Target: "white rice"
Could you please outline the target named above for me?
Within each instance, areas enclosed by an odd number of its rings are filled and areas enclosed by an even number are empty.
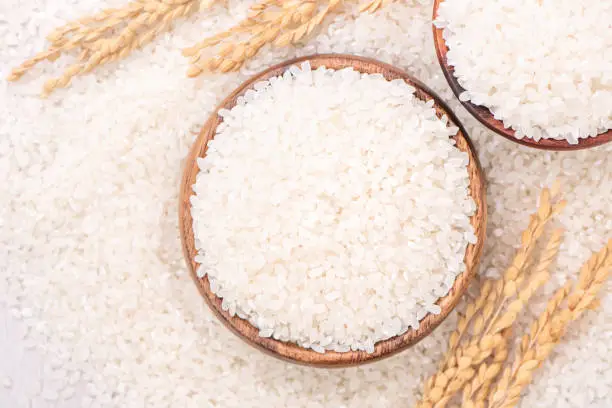
[[[294,366],[258,352],[230,333],[209,311],[189,277],[181,249],[177,224],[178,189],[183,161],[197,133],[218,102],[250,74],[298,54],[321,52],[350,52],[378,58],[408,71],[450,101],[474,141],[488,181],[488,233],[480,271],[495,276],[507,266],[529,212],[533,210],[540,186],[559,178],[569,203],[559,223],[567,232],[552,280],[527,312],[524,323],[538,313],[547,297],[568,277],[574,278],[580,265],[606,242],[612,230],[612,145],[578,152],[544,152],[520,147],[486,130],[454,102],[435,57],[431,32],[432,1],[404,0],[372,16],[338,18],[300,50],[265,50],[239,74],[205,76],[192,81],[184,76],[188,63],[178,50],[238,20],[252,2],[231,1],[231,13],[220,7],[209,13],[204,12],[125,61],[74,80],[72,87],[41,101],[38,97],[44,79],[29,76],[22,82],[10,85],[0,79],[0,294],[0,375],[13,378],[11,390],[0,387],[0,407],[74,408],[263,407],[354,408],[413,406],[420,394],[423,378],[434,373],[455,322],[454,314],[422,342],[395,357],[355,369],[325,370]],[[601,309],[582,316],[535,377],[520,405],[524,408],[607,408],[612,406],[612,283],[604,286]],[[0,2],[0,78],[5,78],[9,68],[43,47],[45,34],[64,20],[87,14],[106,5],[125,5],[125,0],[4,0]],[[40,397],[45,388],[57,392],[59,400],[49,403]],[[36,71],[56,75],[61,72],[45,63]]]
[[[456,76],[465,90],[460,96],[461,100],[485,106],[507,127],[513,127],[517,138],[529,137],[537,141],[542,138],[566,140],[575,145],[579,139],[597,135],[612,128],[612,2],[597,0],[491,0],[485,1],[463,0],[445,0],[440,5],[436,25],[444,28],[444,37],[449,48],[447,56],[449,64],[454,66]]]
[[[199,171],[191,200],[200,276],[208,275],[213,292],[223,299],[223,309],[247,319],[261,330],[263,336],[292,342],[317,351],[374,350],[374,343],[419,327],[419,320],[429,313],[441,313],[435,302],[448,293],[457,275],[465,270],[464,257],[468,242],[477,243],[470,221],[476,206],[469,194],[468,154],[456,148],[452,137],[459,130],[438,119],[432,105],[414,97],[415,89],[402,80],[388,81],[381,75],[360,74],[351,68],[336,71],[322,67],[313,71],[306,65],[290,67],[284,75],[256,83],[232,109],[219,111],[223,118],[214,140],[209,142],[206,159],[198,158]]]

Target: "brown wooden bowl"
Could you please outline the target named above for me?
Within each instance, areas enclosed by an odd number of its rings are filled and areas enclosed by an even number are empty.
[[[192,276],[205,300],[216,315],[228,328],[248,343],[265,352],[279,358],[299,364],[322,367],[341,367],[370,362],[395,354],[414,344],[426,336],[445,319],[458,302],[476,272],[485,237],[486,219],[485,183],[477,156],[465,131],[455,116],[442,101],[425,86],[397,68],[371,59],[347,55],[315,55],[288,61],[270,68],[256,75],[245,82],[222,102],[205,124],[187,159],[180,191],[179,214],[179,224],[184,254]],[[415,88],[417,97],[423,100],[434,100],[434,106],[439,117],[446,115],[451,123],[460,129],[454,138],[459,149],[469,154],[470,193],[477,205],[476,214],[470,219],[478,239],[477,244],[468,246],[465,257],[466,270],[458,276],[450,292],[436,303],[443,309],[439,315],[428,314],[421,322],[419,330],[410,330],[401,335],[376,343],[374,353],[369,354],[363,351],[336,352],[328,351],[322,354],[299,346],[293,343],[279,341],[272,338],[263,338],[258,335],[258,330],[246,320],[228,314],[221,306],[222,301],[211,291],[207,277],[200,278],[196,276],[197,264],[194,259],[197,253],[193,234],[190,198],[193,193],[192,186],[195,182],[198,171],[196,158],[206,156],[207,142],[215,136],[216,128],[223,119],[217,114],[220,108],[230,109],[235,106],[237,98],[253,87],[254,83],[280,75],[291,66],[304,61],[309,61],[313,69],[322,66],[333,69],[352,67],[357,71],[382,74],[387,80],[402,79]]]
[[[493,115],[489,109],[483,106],[476,105],[468,101],[461,101],[466,110],[484,125],[496,133],[516,143],[535,148],[546,150],[560,151],[579,150],[598,146],[606,143],[612,141],[612,128],[594,137],[585,138],[581,138],[577,144],[571,144],[566,140],[542,139],[535,141],[534,139],[525,137],[521,139],[515,138],[515,131],[511,128],[506,128],[502,121],[495,119]],[[447,56],[448,48],[443,36],[443,30],[433,25],[434,42],[437,55],[440,64],[444,75],[447,81],[457,98],[465,90],[459,83],[454,74],[454,67],[448,64]],[[439,5],[445,0],[434,0],[433,13],[433,21],[437,17]]]

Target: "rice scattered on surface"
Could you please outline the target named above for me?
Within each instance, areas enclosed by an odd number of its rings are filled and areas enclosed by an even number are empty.
[[[0,373],[13,379],[13,389],[0,391],[0,407],[84,408],[89,407],[263,407],[351,408],[412,406],[419,395],[423,378],[434,373],[456,319],[453,315],[418,345],[387,360],[352,369],[322,370],[290,365],[252,349],[221,325],[210,312],[189,278],[181,250],[176,216],[181,163],[201,126],[218,102],[249,75],[295,55],[295,50],[265,50],[238,75],[216,75],[191,80],[184,77],[188,62],[178,50],[238,20],[252,2],[232,2],[232,15],[220,8],[189,21],[121,63],[75,80],[73,86],[42,101],[38,97],[43,79],[32,77],[14,85],[0,80],[0,256]],[[567,231],[552,281],[537,298],[542,303],[566,277],[573,277],[590,252],[601,248],[612,232],[612,145],[579,152],[553,153],[524,148],[488,132],[455,103],[451,102],[475,144],[488,181],[488,236],[481,264],[483,273],[496,275],[506,267],[542,185],[560,178],[569,204],[559,221]],[[380,59],[408,71],[450,101],[452,97],[435,57],[431,32],[432,1],[405,1],[390,6],[373,16],[340,17],[298,53],[351,52]],[[611,282],[604,288],[601,308],[572,325],[565,339],[538,373],[522,401],[521,408],[582,407],[606,408],[612,405]],[[5,0],[0,3],[0,77],[4,78],[11,67],[42,48],[44,35],[61,22],[109,5],[120,6],[125,1],[74,0]],[[49,404],[39,394],[46,389],[58,393],[58,401]],[[529,322],[542,304],[529,309]],[[44,64],[38,71],[60,72]]]
[[[222,309],[247,319],[260,330],[260,336],[295,342],[318,352],[360,350],[374,353],[374,343],[419,327],[419,320],[429,313],[441,313],[436,301],[447,294],[457,275],[465,271],[464,257],[468,242],[477,243],[470,220],[477,206],[469,195],[468,154],[457,149],[453,138],[458,129],[437,118],[432,101],[426,103],[416,98],[415,89],[402,80],[387,81],[382,75],[362,74],[352,69],[333,70],[322,67],[313,71],[308,64],[290,67],[284,74],[255,84],[231,110],[223,109],[215,138],[208,143],[207,156],[197,160],[200,168],[191,201],[199,276],[208,275],[212,291],[223,299]]]
[[[444,28],[444,36],[449,50],[447,58],[465,92],[461,94],[460,99],[488,107],[497,119],[515,130],[517,138],[529,137],[537,141],[542,138],[566,139],[572,144],[577,144],[579,139],[597,135],[612,128],[612,2],[597,0],[519,0],[515,1],[495,0],[484,1],[462,0],[445,0],[439,7],[436,25]]]

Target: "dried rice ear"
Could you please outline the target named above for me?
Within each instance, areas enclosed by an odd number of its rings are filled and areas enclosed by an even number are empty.
[[[219,0],[135,0],[120,8],[109,8],[92,15],[75,20],[57,28],[47,36],[49,47],[14,68],[7,77],[7,81],[17,81],[40,62],[53,61],[66,54],[76,54],[76,61],[67,68],[61,76],[47,80],[43,87],[42,96],[47,96],[57,89],[67,87],[76,76],[88,74],[99,66],[120,60],[154,40],[159,34],[171,30],[174,22],[200,11],[209,9],[216,4],[226,2]],[[250,16],[228,31],[215,35],[185,50],[184,55],[191,58],[191,65],[186,75],[193,77],[205,72],[227,72],[239,69],[245,61],[251,58],[265,45],[271,43],[278,47],[298,44],[322,24],[325,18],[341,4],[341,0],[295,0],[289,1],[265,0],[252,6]],[[363,10],[373,12],[391,1],[364,2]],[[214,56],[205,56],[205,50],[217,47]],[[236,40],[245,35],[249,40]]]
[[[18,80],[41,61],[53,61],[65,54],[77,54],[76,62],[69,66],[61,76],[47,80],[44,85],[42,95],[47,96],[59,88],[67,87],[74,77],[92,72],[98,66],[123,59],[136,49],[140,49],[155,39],[158,35],[171,29],[174,22],[191,15],[196,12],[210,7],[217,1],[183,0],[136,0],[121,8],[106,9],[96,14],[79,19],[58,28],[48,35],[49,46],[46,50],[25,61],[19,66],[13,69],[7,78],[10,82]]]

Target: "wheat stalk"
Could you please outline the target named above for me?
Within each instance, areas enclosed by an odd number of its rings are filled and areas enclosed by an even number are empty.
[[[194,77],[206,72],[227,72],[237,70],[249,59],[259,52],[262,47],[268,44],[278,47],[283,47],[300,43],[316,29],[321,26],[326,17],[337,10],[343,2],[342,0],[264,0],[251,7],[251,12],[249,16],[230,29],[210,37],[191,47],[183,50],[183,55],[190,58],[190,66],[187,73],[188,77]],[[375,12],[394,0],[374,0],[364,3],[360,8],[361,12]],[[207,57],[207,52],[216,48],[215,52]]]
[[[61,76],[46,81],[43,88],[43,96],[48,95],[57,89],[68,86],[75,76],[89,73],[98,66],[124,58],[134,50],[146,45],[161,33],[170,30],[174,21],[192,14],[198,10],[209,7],[216,1],[182,0],[136,0],[122,8],[104,10],[96,14],[67,24],[53,31],[47,38],[50,44],[48,49],[34,56],[12,70],[7,79],[12,82],[17,80],[39,63],[46,60],[53,61],[62,55],[70,53],[74,51],[78,52],[77,62],[69,66]]]
[[[509,331],[521,311],[533,295],[550,277],[549,269],[558,252],[563,234],[562,230],[556,230],[552,234],[538,262],[532,272],[529,281],[522,289],[518,291],[516,299],[509,304],[505,312],[491,327],[491,333],[501,332],[505,334],[505,338],[509,338]],[[492,362],[482,364],[478,369],[478,373],[464,389],[463,398],[463,408],[484,408],[486,404],[486,398],[490,388],[500,372],[508,356],[507,343],[503,343],[503,347],[493,353],[494,358]]]
[[[471,380],[476,373],[473,367],[479,365],[489,357],[497,349],[506,341],[505,337],[501,334],[491,335],[481,338],[473,339],[468,345],[458,348],[451,359],[449,359],[449,364],[434,375],[426,382],[424,395],[421,401],[417,404],[417,408],[443,408],[450,400],[467,382]]]
[[[485,362],[481,363],[471,381],[464,389],[463,407],[481,407],[485,405],[486,394],[491,385],[501,371],[508,355],[508,347],[507,343],[511,327],[517,319],[519,313],[533,295],[550,277],[549,269],[558,252],[562,236],[562,230],[555,230],[549,240],[544,251],[532,273],[528,283],[520,290],[504,291],[505,297],[500,299],[502,303],[516,292],[516,299],[508,305],[504,314],[496,320],[490,328],[483,331],[481,336],[490,336],[500,333],[505,340],[496,345],[491,353],[494,358],[490,363]],[[478,335],[481,331],[488,313],[484,312],[481,320],[475,322],[474,332]],[[495,292],[491,292],[487,298],[491,298]],[[474,398],[479,390],[478,399]],[[495,299],[500,302],[499,298]]]
[[[121,8],[107,9],[91,16],[84,17],[58,28],[48,35],[49,47],[12,70],[6,79],[16,81],[42,61],[54,61],[62,55],[77,52],[77,61],[66,69],[61,76],[46,81],[43,88],[43,97],[60,88],[67,87],[75,76],[86,74],[101,65],[124,58],[133,51],[149,43],[161,33],[170,30],[174,21],[210,7],[221,0],[135,0]],[[301,42],[324,22],[326,17],[339,8],[343,0],[263,0],[251,7],[251,15],[230,29],[208,38],[192,47],[183,50],[183,54],[191,58],[187,75],[193,77],[205,72],[227,72],[239,69],[247,60],[251,58],[266,44],[282,47]],[[364,12],[373,12],[393,1],[389,0],[375,0],[364,3],[360,9]],[[213,56],[205,56],[208,49],[214,49]]]
[[[513,326],[521,312],[539,287],[550,278],[549,270],[561,244],[562,230],[553,231],[537,263],[533,264],[532,255],[537,240],[543,233],[545,225],[564,208],[565,202],[552,203],[552,199],[558,194],[559,185],[555,184],[551,190],[543,189],[539,207],[522,236],[521,245],[511,265],[497,281],[492,282],[488,280],[483,283],[480,294],[468,304],[449,340],[449,350],[438,372],[426,381],[422,400],[417,404],[417,408],[443,408],[462,390],[461,407],[466,408],[509,408],[516,405],[524,389],[531,381],[534,372],[551,353],[562,337],[568,325],[586,311],[598,307],[597,295],[606,280],[612,272],[612,240],[598,253],[594,254],[581,268],[577,282],[573,284],[569,282],[555,293],[540,316],[531,325],[529,333],[523,336],[517,348],[515,362],[506,368],[509,353],[508,340]],[[531,275],[526,276],[526,269],[532,269]]]
[[[510,290],[507,291],[505,300],[510,298],[516,292],[516,299],[509,303],[504,314],[491,322],[490,332],[495,333],[503,330],[512,326],[520,313],[534,294],[550,277],[549,269],[559,250],[563,234],[563,230],[555,230],[548,242],[538,263],[532,272],[528,283],[521,289],[517,291],[514,284],[510,285]]]
[[[487,316],[488,324],[483,333],[488,333],[492,330],[501,330],[513,322],[512,314],[516,315],[522,308],[519,303],[513,303],[513,313],[509,312],[500,318],[499,316],[506,306],[507,301],[519,293],[520,288],[525,278],[525,271],[528,269],[532,254],[535,248],[537,241],[542,235],[546,226],[551,219],[562,211],[566,205],[565,200],[552,205],[551,200],[557,196],[559,188],[556,182],[552,190],[544,188],[540,195],[539,206],[536,212],[531,215],[528,227],[521,235],[521,245],[514,258],[511,265],[504,273],[502,279],[498,280],[495,291],[502,299],[491,312],[491,317]],[[537,280],[528,290],[534,291],[539,286]],[[528,293],[524,291],[523,296],[531,297]]]
[[[188,71],[188,76],[193,77],[205,72],[227,72],[239,69],[245,62],[256,54],[264,45],[269,44],[280,47],[298,43],[320,26],[325,18],[339,7],[341,0],[311,0],[305,1],[291,0],[287,1],[279,0],[265,0],[251,7],[251,14],[245,19],[229,30],[208,38],[192,47],[183,50],[183,55],[191,58],[191,65]],[[206,57],[206,50],[217,46],[216,56]]]
[[[484,307],[493,286],[493,280],[487,279],[482,283],[478,297],[468,304],[464,313],[460,313],[455,331],[450,335],[449,342],[449,346],[447,352],[447,357],[453,356],[462,338],[465,334],[473,320],[480,312]]]
[[[494,348],[500,347],[500,342],[505,343],[504,331],[510,328],[529,299],[542,284],[547,280],[549,267],[557,252],[561,241],[561,231],[556,231],[550,240],[529,282],[522,287],[537,241],[541,237],[548,222],[556,215],[562,211],[566,203],[562,201],[555,203],[551,202],[558,194],[559,186],[557,182],[551,191],[546,188],[542,190],[537,211],[531,216],[528,226],[522,234],[521,245],[514,257],[511,265],[496,282],[483,284],[483,292],[467,307],[465,315],[460,317],[457,329],[450,335],[449,350],[438,372],[427,380],[422,399],[417,407],[421,408],[430,407],[443,408],[457,392],[463,386],[477,374],[481,363],[494,353]],[[479,351],[479,358],[469,354],[465,356],[465,347],[459,347],[460,341],[471,325],[473,333],[467,347],[473,353],[475,345],[483,346]],[[483,382],[489,388],[489,383],[497,374],[493,375],[494,367],[486,374],[486,367],[483,376]],[[479,343],[486,338],[494,338],[500,341]],[[506,303],[515,297],[517,298],[506,307]]]
[[[478,367],[476,375],[472,379],[463,389],[462,408],[484,408],[486,403],[486,397],[492,384],[500,373],[508,356],[508,340],[512,330],[506,330],[502,335],[506,341],[500,343],[493,351],[491,362],[484,362]]]
[[[526,355],[529,348],[533,346],[533,342],[537,337],[539,333],[546,325],[567,298],[570,292],[572,286],[572,282],[568,282],[561,288],[560,288],[548,302],[544,312],[532,323],[529,334],[523,335],[518,349],[516,360],[513,366],[505,369],[491,396],[486,396],[492,403],[496,403],[505,398],[505,393],[508,389],[512,378],[518,369],[520,362]]]
[[[567,284],[556,293],[549,301],[545,310],[531,326],[530,333],[522,338],[517,359],[512,368],[507,368],[489,399],[491,408],[507,408],[514,407],[518,401],[524,388],[531,382],[534,372],[551,353],[562,337],[569,323],[577,319],[587,310],[594,308],[597,304],[596,297],[603,284],[612,272],[612,239],[600,252],[594,254],[581,269],[578,281],[570,292],[571,283]],[[567,306],[561,309],[560,305],[567,300]]]
[[[360,12],[364,12],[373,13],[377,11],[387,5],[394,2],[396,0],[373,0],[362,4],[359,9]]]

